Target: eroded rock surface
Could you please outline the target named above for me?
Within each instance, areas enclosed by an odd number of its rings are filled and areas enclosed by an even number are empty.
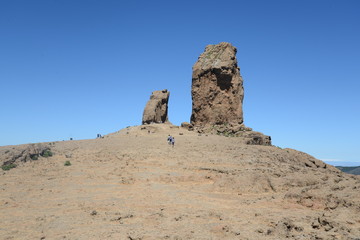
[[[143,113],[142,124],[161,123],[169,122],[168,121],[168,103],[170,92],[165,89],[165,90],[158,91],[154,91],[150,97],[150,99],[147,103]]]
[[[191,125],[200,132],[209,132],[225,136],[246,137],[246,144],[253,145],[271,145],[271,137],[258,132],[254,132],[251,128],[247,127],[243,124],[243,115],[242,104],[244,96],[243,80],[240,74],[240,70],[238,66],[236,57],[237,49],[229,43],[223,42],[216,45],[208,45],[200,56],[198,60],[193,67],[192,84],[192,106]]]
[[[39,143],[35,144],[31,144],[21,145],[15,146],[5,151],[0,153],[0,162],[4,165],[12,164],[16,162],[25,162],[33,160],[37,160],[40,157],[48,157],[52,156],[52,154],[49,146],[48,146],[44,144]]]
[[[247,131],[249,132],[244,132],[244,134],[242,135],[246,140],[246,142],[245,143],[249,145],[271,145],[271,137],[263,134],[259,132],[251,131]]]
[[[192,82],[192,108],[191,123],[196,127],[200,127],[205,128],[214,125],[226,125],[230,127],[240,126],[243,122],[243,116],[242,103],[244,95],[243,82],[237,62],[236,55],[237,49],[229,43],[224,42],[216,45],[208,45],[205,49],[204,53],[202,53],[193,67]]]

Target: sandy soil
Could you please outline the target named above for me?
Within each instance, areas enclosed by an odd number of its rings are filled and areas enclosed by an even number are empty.
[[[0,239],[286,239],[360,239],[360,177],[346,174],[301,152],[269,146],[244,145],[239,138],[210,135],[201,135],[167,124],[143,126],[130,127],[106,136],[102,139],[48,143],[54,156],[33,161],[18,163],[18,167],[7,171],[0,170]],[[175,136],[176,147],[169,146],[166,141],[168,134]],[[18,146],[0,147],[0,157],[7,153]],[[72,166],[64,166],[65,161],[70,161]]]

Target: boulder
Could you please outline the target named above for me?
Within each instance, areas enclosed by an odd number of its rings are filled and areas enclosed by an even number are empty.
[[[167,89],[159,91],[154,91],[150,97],[150,99],[147,103],[143,113],[142,124],[161,123],[169,122],[168,121],[168,103],[170,92],[168,92]]]
[[[259,132],[251,131],[245,131],[242,135],[245,139],[245,143],[249,145],[260,145],[271,146],[271,137],[263,134]]]
[[[182,122],[181,125],[181,127],[186,129],[190,131],[193,131],[194,130],[193,125],[187,122]]]
[[[242,104],[244,95],[243,82],[237,62],[236,55],[237,49],[229,43],[222,42],[216,45],[208,45],[198,59],[193,67],[192,80],[192,108],[191,123],[194,127],[209,128],[215,125],[225,125],[230,129],[234,127],[236,128],[243,123],[243,115]]]

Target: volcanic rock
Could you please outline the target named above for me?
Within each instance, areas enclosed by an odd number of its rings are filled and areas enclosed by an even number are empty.
[[[271,145],[271,137],[269,136],[267,136],[259,132],[251,131],[247,132],[244,132],[243,137],[245,137],[246,141],[245,143],[249,145]]]
[[[243,115],[242,104],[244,95],[243,82],[237,62],[236,55],[237,49],[229,43],[222,42],[216,45],[208,45],[205,49],[204,53],[202,53],[193,67],[192,82],[192,108],[191,123],[196,127],[206,128],[215,125],[227,125],[228,128],[241,125],[243,122]]]
[[[142,124],[161,123],[169,122],[168,121],[168,103],[170,92],[168,92],[167,89],[159,91],[154,91],[150,97],[150,99],[147,103],[143,113]]]
[[[211,132],[220,135],[242,137],[246,139],[246,144],[253,145],[271,145],[271,137],[258,132],[253,132],[251,128],[246,127],[243,123],[243,115],[242,104],[244,96],[243,82],[237,62],[236,55],[237,49],[229,43],[223,42],[216,45],[208,45],[200,56],[198,60],[193,67],[192,82],[192,108],[191,123],[198,132]]]
[[[181,127],[186,129],[190,131],[194,130],[193,127],[193,125],[187,122],[182,122],[181,125]]]
[[[37,160],[40,157],[47,157],[51,155],[50,147],[40,143],[35,144],[21,145],[10,149],[0,156],[3,161],[3,165],[7,165],[12,164],[16,162],[25,162],[33,160]]]

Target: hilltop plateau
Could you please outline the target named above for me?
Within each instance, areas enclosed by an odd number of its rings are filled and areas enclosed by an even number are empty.
[[[15,163],[17,167],[1,173],[0,213],[2,221],[0,232],[1,239],[286,239],[360,239],[360,177],[349,175],[306,154],[292,149],[281,149],[275,146],[249,145],[244,137],[227,137],[214,134],[201,134],[167,123],[129,127],[97,139],[57,142],[0,147],[0,162]],[[169,134],[176,138],[175,146],[168,145],[166,139]],[[24,156],[38,151],[37,161]],[[41,154],[44,149],[53,156]]]

